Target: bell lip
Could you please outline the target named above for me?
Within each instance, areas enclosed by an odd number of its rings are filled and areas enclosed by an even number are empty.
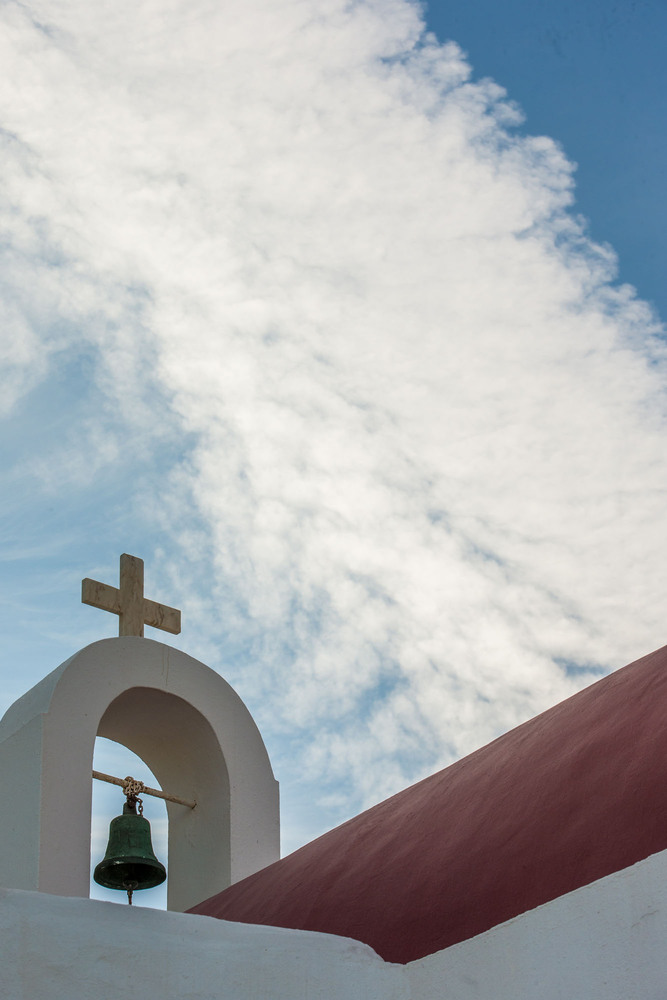
[[[159,860],[148,866],[145,857],[134,856],[127,856],[117,860],[101,861],[95,868],[93,874],[93,880],[98,884],[106,888],[118,891],[126,891],[124,887],[109,882],[103,877],[105,872],[121,865],[134,864],[149,867],[154,871],[159,868],[155,877],[136,887],[134,891],[152,888],[163,884],[167,877],[166,869]]]

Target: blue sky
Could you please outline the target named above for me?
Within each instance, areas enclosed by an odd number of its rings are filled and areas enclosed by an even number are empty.
[[[170,641],[222,672],[246,700],[264,735],[282,788],[284,848],[290,850],[362,808],[474,749],[603,674],[665,643],[665,336],[654,307],[663,311],[665,138],[658,127],[665,72],[657,53],[666,13],[658,4],[434,4],[425,11],[402,0],[268,0],[117,3],[104,11],[81,0],[1,5],[2,226],[3,426],[2,702],[5,707],[75,650],[117,631],[114,618],[78,603],[82,576],[116,584],[121,551],[145,558],[147,596],[183,609],[183,633]]]
[[[656,0],[610,3],[603,0],[541,0],[509,0],[501,5],[479,0],[464,3],[436,2],[427,5],[426,16],[429,27],[441,38],[451,37],[465,49],[477,73],[495,78],[520,105],[526,116],[526,129],[555,137],[578,167],[576,175],[577,209],[588,218],[593,239],[610,243],[619,255],[623,280],[630,282],[665,316],[667,305],[664,276],[667,271],[665,185],[667,174],[667,136],[664,124],[664,95],[667,84],[663,45],[667,29],[667,7]]]

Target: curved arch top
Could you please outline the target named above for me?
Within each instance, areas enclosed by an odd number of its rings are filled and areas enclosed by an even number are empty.
[[[279,858],[279,819],[278,788],[261,735],[244,703],[223,678],[198,660],[163,643],[135,636],[100,640],[77,652],[13,705],[0,723],[0,783],[15,805],[0,821],[7,848],[0,860],[0,884],[67,895],[88,896],[92,759],[97,735],[122,743],[145,760],[164,788],[177,795],[198,801],[194,811],[169,803],[169,909],[183,910],[211,894],[214,883],[220,890]]]

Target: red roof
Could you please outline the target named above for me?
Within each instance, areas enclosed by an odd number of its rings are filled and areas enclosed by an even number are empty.
[[[229,920],[334,933],[366,942],[387,960],[405,964],[478,934],[525,911],[667,848],[667,657],[666,646],[603,679],[454,764],[372,808],[293,853],[188,911]]]

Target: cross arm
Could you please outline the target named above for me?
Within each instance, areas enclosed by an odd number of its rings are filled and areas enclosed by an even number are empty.
[[[120,593],[118,589],[100,582],[88,578],[82,579],[82,602],[95,607],[120,615],[121,611]]]
[[[144,623],[152,627],[166,631],[173,634],[179,634],[181,631],[181,611],[170,607],[144,598],[143,607],[143,611]]]

